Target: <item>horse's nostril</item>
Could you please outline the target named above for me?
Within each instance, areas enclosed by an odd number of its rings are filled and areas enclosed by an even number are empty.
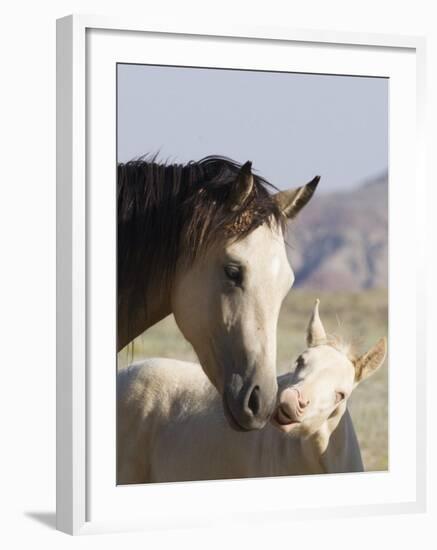
[[[259,386],[255,386],[252,391],[248,401],[248,407],[251,412],[255,417],[259,412],[261,403],[260,402],[260,393]]]
[[[300,408],[303,409],[309,405],[310,401],[309,399],[305,399],[302,395],[301,391],[297,388],[294,388],[297,394],[298,398],[298,403]]]

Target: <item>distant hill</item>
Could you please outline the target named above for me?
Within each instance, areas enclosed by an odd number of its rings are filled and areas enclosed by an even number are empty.
[[[296,222],[290,225],[287,237],[289,258],[296,277],[295,286],[315,289],[334,290],[356,290],[372,288],[386,288],[388,283],[388,182],[387,173],[376,178],[351,191],[316,195],[299,216]]]

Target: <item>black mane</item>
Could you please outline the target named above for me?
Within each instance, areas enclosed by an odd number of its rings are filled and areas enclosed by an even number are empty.
[[[118,165],[117,182],[118,227],[117,244],[118,293],[129,300],[135,300],[146,291],[148,285],[157,280],[167,290],[182,250],[187,261],[192,261],[217,239],[231,237],[242,238],[263,223],[270,224],[275,221],[284,227],[284,217],[268,190],[275,188],[260,176],[255,175],[252,192],[241,209],[232,210],[227,202],[233,185],[240,172],[241,164],[224,157],[209,156],[199,161],[186,164],[164,164],[152,159],[143,158]]]

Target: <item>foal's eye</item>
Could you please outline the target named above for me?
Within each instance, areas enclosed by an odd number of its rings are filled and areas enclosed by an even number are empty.
[[[226,275],[227,278],[232,281],[236,284],[241,284],[242,280],[242,271],[240,267],[236,265],[231,264],[224,266],[224,271]]]
[[[337,390],[336,395],[336,404],[344,400],[345,398],[345,393],[343,392],[338,392]]]

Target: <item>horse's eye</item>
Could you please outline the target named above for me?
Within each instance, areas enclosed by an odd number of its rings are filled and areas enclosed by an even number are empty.
[[[236,284],[241,284],[242,280],[242,271],[240,267],[236,265],[231,264],[224,266],[224,270],[227,278],[232,281]]]
[[[346,393],[337,391],[336,394],[336,404],[344,400],[345,398],[345,394]]]

